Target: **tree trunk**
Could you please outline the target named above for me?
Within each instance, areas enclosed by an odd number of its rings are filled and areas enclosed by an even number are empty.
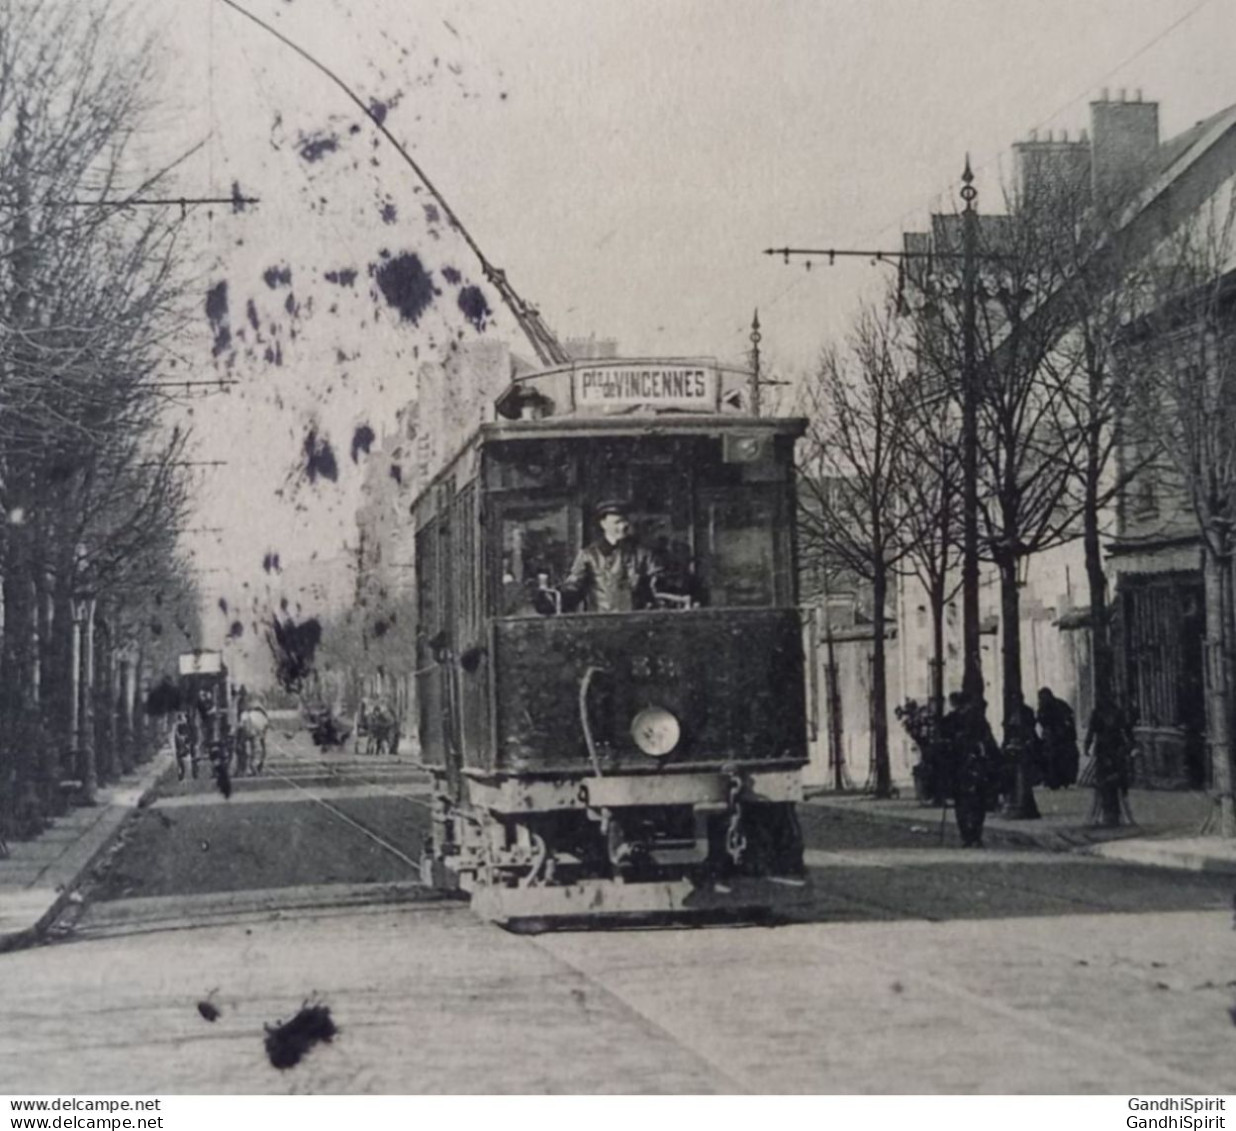
[[[142,764],[151,758],[153,751],[149,748],[148,723],[145,708],[144,668],[145,664],[143,648],[139,645],[134,663],[132,702],[132,724],[133,740],[137,758]]]
[[[1219,551],[1215,553],[1207,539],[1204,551],[1208,721],[1208,730],[1214,790],[1220,807],[1220,835],[1226,838],[1236,837],[1236,805],[1233,800],[1233,774],[1231,740],[1231,723],[1232,567],[1229,541],[1225,532],[1218,532]]]
[[[95,804],[99,781],[98,765],[96,761],[94,696],[95,692],[95,599],[91,597],[84,600],[85,610],[81,631],[82,670],[80,704],[80,744],[83,773],[83,801],[90,805]]]
[[[1001,589],[1002,666],[1004,695],[1004,756],[1015,768],[1013,796],[1007,800],[1005,816],[1018,819],[1038,819],[1040,815],[1033,792],[1033,749],[1030,735],[1026,734],[1022,722],[1023,695],[1020,650],[1020,597],[1017,580],[1018,557],[1010,555],[998,563]]]
[[[133,770],[131,755],[125,739],[123,694],[124,680],[124,659],[122,653],[113,642],[109,650],[109,663],[110,677],[108,703],[112,741],[115,754],[115,763],[117,775],[123,776]]]
[[[68,725],[69,739],[68,747],[71,753],[74,776],[82,779],[84,793],[85,771],[82,750],[81,706],[82,697],[81,690],[83,628],[79,615],[75,610],[70,621],[69,657],[68,661],[69,711]]]
[[[48,696],[45,715],[49,733],[59,755],[63,776],[72,778],[77,776],[77,767],[74,761],[77,735],[75,731],[76,707],[73,698],[77,686],[73,671],[74,656],[72,603],[62,583],[58,582],[54,593],[51,642],[47,669],[54,694]]]
[[[0,647],[0,733],[3,737],[3,773],[12,780],[13,831],[19,836],[33,836],[42,831],[43,785],[34,722],[37,705],[34,699],[35,658],[37,643],[33,630],[38,610],[32,608],[32,581],[29,531],[24,526],[9,527],[3,587],[4,617],[3,643]]]
[[[875,759],[875,796],[879,798],[891,797],[892,790],[887,713],[886,657],[885,640],[885,605],[887,581],[884,569],[876,569],[873,590],[874,611],[874,641],[872,683],[872,724]]]
[[[846,772],[845,768],[844,735],[835,643],[831,626],[826,608],[826,660],[825,683],[828,707],[829,743],[833,767],[835,789],[839,792],[845,789]]]
[[[1107,596],[1107,579],[1103,568],[1099,529],[1098,498],[1098,473],[1092,448],[1088,463],[1083,514],[1083,541],[1089,597],[1090,619],[1090,632],[1093,667],[1093,700],[1095,704],[1112,702],[1115,696],[1114,675],[1115,668]]]
[[[116,709],[118,713],[118,745],[120,750],[122,771],[130,774],[136,767],[138,760],[138,752],[135,746],[133,725],[134,677],[135,658],[131,652],[127,650],[122,653],[117,669],[118,674],[117,683]]]
[[[63,754],[65,748],[62,731],[64,715],[64,680],[62,676],[62,643],[59,635],[62,627],[58,619],[57,588],[54,573],[46,572],[44,576],[40,600],[40,688],[39,717],[45,772],[52,793],[50,798],[53,815],[62,815],[67,807],[67,800],[60,790],[60,783],[65,778]]]
[[[106,665],[105,631],[97,616],[93,628],[94,635],[93,658],[92,730],[96,768],[100,785],[107,785],[113,779],[106,722],[106,697],[105,690],[108,680]]]
[[[933,713],[937,728],[944,716],[945,649],[944,638],[945,606],[944,594],[945,580],[942,576],[938,582],[933,582],[929,590],[932,621],[932,672],[931,693]]]

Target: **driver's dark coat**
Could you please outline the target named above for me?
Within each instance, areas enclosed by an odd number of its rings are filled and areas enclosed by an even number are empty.
[[[663,574],[663,566],[657,555],[628,538],[614,546],[602,538],[578,552],[568,576],[560,587],[566,595],[584,603],[591,612],[618,612],[647,607],[652,603],[652,581]]]

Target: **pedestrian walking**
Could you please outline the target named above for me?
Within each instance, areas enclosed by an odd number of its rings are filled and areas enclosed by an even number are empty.
[[[1096,705],[1090,720],[1085,743],[1086,753],[1093,758],[1093,784],[1095,796],[1090,819],[1106,827],[1118,827],[1122,822],[1122,814],[1133,820],[1128,810],[1127,795],[1130,782],[1133,735],[1129,717],[1115,701],[1104,701]]]
[[[1068,703],[1054,696],[1048,687],[1039,690],[1037,720],[1041,738],[1044,766],[1044,785],[1053,790],[1076,784],[1080,758],[1077,741],[1075,714]]]
[[[948,727],[947,732],[952,738],[953,793],[955,814],[963,848],[983,848],[983,831],[994,767],[998,764],[999,750],[986,718],[986,703],[982,698],[960,694],[952,698],[955,705],[946,720]]]

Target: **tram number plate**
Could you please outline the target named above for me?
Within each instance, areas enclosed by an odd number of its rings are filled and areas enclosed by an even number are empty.
[[[668,680],[677,679],[681,674],[679,664],[672,656],[649,656],[637,655],[630,658],[632,676],[637,679],[645,680],[649,679]]]

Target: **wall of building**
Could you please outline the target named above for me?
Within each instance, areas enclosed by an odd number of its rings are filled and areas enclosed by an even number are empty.
[[[845,771],[845,788],[861,789],[874,781],[874,746],[871,722],[871,684],[874,637],[870,629],[842,631],[834,634],[833,650],[836,658],[842,741],[842,760]],[[832,788],[835,780],[831,747],[828,685],[828,651],[824,634],[822,630],[816,633],[815,670],[812,688],[817,702],[815,735],[811,745],[811,762],[804,772],[804,782],[810,788]],[[890,633],[886,640],[890,766],[894,784],[903,791],[912,785],[912,768],[918,756],[893,711],[905,699],[899,673],[897,637]]]

